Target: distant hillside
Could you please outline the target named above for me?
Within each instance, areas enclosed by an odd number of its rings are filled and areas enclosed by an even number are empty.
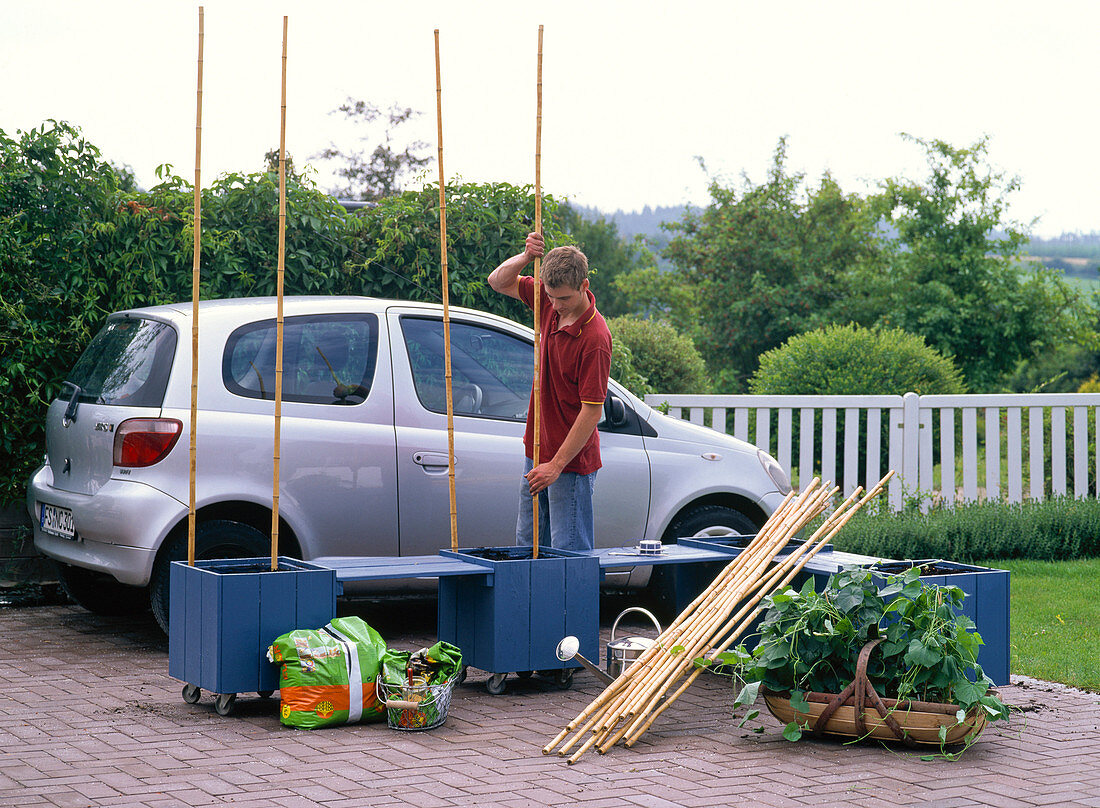
[[[627,212],[620,210],[610,213],[592,207],[573,205],[587,220],[602,218],[615,224],[619,234],[625,238],[633,238],[636,234],[649,238],[654,238],[663,243],[667,242],[668,233],[660,228],[662,223],[679,221],[687,210],[687,206],[660,206],[653,208],[647,205],[640,211]]]

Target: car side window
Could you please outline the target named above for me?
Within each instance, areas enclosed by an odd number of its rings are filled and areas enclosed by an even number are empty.
[[[533,375],[533,348],[531,342],[499,330],[469,323],[452,321],[449,326],[451,349],[453,411],[457,415],[488,417],[506,420],[525,421]],[[415,316],[401,317],[402,332],[410,361],[415,389],[422,406],[433,412],[446,413],[446,395],[444,371],[443,324],[441,319]]]
[[[378,333],[377,317],[372,314],[327,314],[284,318],[282,396],[285,401],[331,405],[355,405],[367,400],[376,368]],[[244,397],[274,400],[275,379],[276,322],[272,319],[248,324],[235,330],[227,341],[222,364],[223,381],[229,391]]]

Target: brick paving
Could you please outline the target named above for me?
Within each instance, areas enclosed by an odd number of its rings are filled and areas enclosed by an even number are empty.
[[[493,697],[484,690],[485,673],[471,669],[467,683],[456,688],[448,723],[431,732],[401,733],[377,723],[303,732],[280,725],[277,699],[241,698],[234,716],[218,717],[207,694],[194,706],[181,701],[181,683],[167,676],[167,643],[149,617],[133,620],[97,617],[73,606],[0,609],[0,806],[39,807],[129,806],[155,808],[230,805],[240,808],[502,806],[576,805],[591,808],[698,806],[858,806],[862,808],[968,808],[972,806],[1100,806],[1100,695],[1018,677],[1001,694],[1020,710],[1008,725],[991,725],[960,761],[926,760],[906,749],[812,741],[784,742],[779,724],[762,710],[760,734],[729,720],[735,694],[724,679],[704,675],[632,750],[618,746],[606,755],[588,754],[572,767],[556,756],[543,756],[540,749],[601,690],[588,672],[578,673],[573,689],[565,692],[538,678],[509,681],[509,692]],[[434,639],[432,604],[398,601],[389,603],[365,602],[346,608],[373,623],[393,647],[416,649]]]

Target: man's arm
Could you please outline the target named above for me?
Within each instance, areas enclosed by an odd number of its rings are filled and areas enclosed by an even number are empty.
[[[603,404],[582,402],[580,411],[565,439],[552,459],[533,468],[525,477],[529,482],[531,496],[535,495],[556,481],[565,467],[580,451],[585,445],[602,416]]]
[[[490,273],[488,277],[488,282],[491,288],[498,292],[519,299],[518,284],[518,279],[524,267],[536,258],[544,255],[544,243],[542,235],[538,233],[529,233],[526,239],[524,252],[510,258],[506,260]]]

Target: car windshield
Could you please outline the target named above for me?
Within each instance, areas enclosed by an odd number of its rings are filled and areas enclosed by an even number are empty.
[[[110,320],[91,342],[65,380],[78,388],[80,402],[141,407],[158,407],[162,405],[176,346],[176,332],[169,324],[154,320],[126,316]]]

